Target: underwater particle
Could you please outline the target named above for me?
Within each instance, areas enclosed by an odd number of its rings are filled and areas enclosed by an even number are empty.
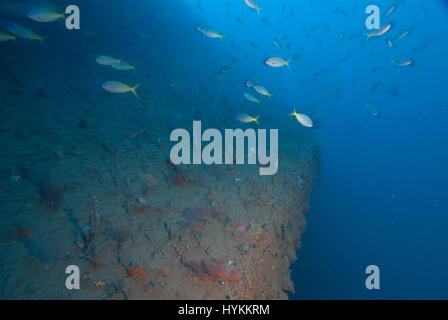
[[[378,117],[380,113],[379,114],[379,110],[375,107],[369,104],[366,104],[366,105],[365,109],[369,111],[374,117]]]
[[[196,30],[205,36],[206,36],[210,38],[216,38],[223,39],[223,35],[211,29],[199,26],[196,26]]]
[[[307,127],[313,127],[313,122],[308,116],[304,114],[300,114],[296,112],[295,108],[294,107],[294,112],[289,115],[291,116],[295,116],[298,122],[304,126]]]
[[[344,32],[345,31],[342,31],[339,36],[339,41],[342,41],[343,40],[345,35]]]
[[[254,122],[258,124],[259,126],[258,118],[259,120],[260,115],[256,116],[257,117],[252,117],[246,114],[243,113],[238,115],[237,114],[236,119],[239,121],[243,123],[247,123]]]
[[[108,81],[104,83],[102,87],[107,91],[114,93],[124,93],[131,92],[135,95],[134,96],[138,98],[137,92],[136,91],[140,84],[135,85],[137,86],[131,87],[123,83],[116,81]]]
[[[253,102],[259,104],[260,102],[261,101],[252,95],[252,94],[245,92],[244,91],[243,95],[248,101]]]
[[[28,14],[28,17],[33,20],[37,22],[51,22],[55,21],[60,18],[62,19],[66,18],[64,13],[58,13],[52,10],[47,9],[43,8],[35,8],[31,10],[30,10]]]
[[[118,59],[105,55],[100,55],[96,58],[96,62],[99,64],[104,65],[108,65],[119,64],[121,61]]]
[[[287,66],[288,70],[289,68],[289,61],[284,60],[283,58],[277,57],[271,57],[265,60],[266,65],[270,66],[271,67],[280,67]]]
[[[397,64],[397,65],[402,67],[411,66],[413,63],[414,62],[410,59],[400,60],[396,60],[394,59],[390,62],[393,64]]]
[[[387,41],[388,46],[392,48],[393,48],[393,43],[389,38]]]
[[[256,85],[252,87],[254,88],[254,90],[258,92],[260,94],[266,96],[270,99],[272,95],[272,94],[268,92],[268,90],[264,87],[260,85]]]
[[[16,40],[16,37],[14,36],[4,32],[0,30],[0,42],[5,42],[11,40]]]
[[[31,30],[24,27],[16,23],[11,21],[12,22],[8,22],[7,26],[7,30],[12,34],[17,37],[18,37],[29,40],[37,40],[41,42],[42,43],[44,43],[44,37],[37,34]]]
[[[390,24],[385,25],[385,26],[378,30],[376,30],[368,34],[366,34],[368,40],[372,37],[377,37],[383,35],[389,31],[392,26],[392,24],[388,23]]]
[[[244,0],[244,1],[247,5],[248,6],[252,9],[256,10],[257,11],[257,15],[259,15],[261,9],[255,2],[255,0]]]
[[[119,61],[121,62],[111,64],[111,67],[114,69],[122,71],[133,70],[135,71],[135,66],[133,66],[128,63],[124,61]]]

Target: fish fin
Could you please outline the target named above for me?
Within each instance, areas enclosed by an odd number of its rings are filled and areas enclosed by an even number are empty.
[[[137,99],[138,97],[138,95],[136,90],[140,87],[141,84],[137,84],[137,85],[131,88],[130,87],[130,91],[134,94]]]

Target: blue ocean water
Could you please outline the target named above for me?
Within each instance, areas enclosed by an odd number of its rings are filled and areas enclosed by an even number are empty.
[[[201,119],[210,127],[222,129],[239,125],[235,120],[235,114],[246,112],[253,116],[260,114],[263,127],[280,128],[281,143],[301,148],[303,135],[310,135],[316,140],[321,154],[319,180],[312,192],[306,227],[297,255],[298,259],[290,268],[296,292],[288,294],[290,299],[448,299],[447,212],[448,146],[448,92],[446,88],[448,45],[448,2],[439,0],[332,1],[257,0],[259,14],[243,0],[211,1],[202,0],[150,1],[75,1],[81,10],[81,30],[64,30],[64,22],[38,23],[29,20],[26,14],[32,6],[63,8],[71,3],[63,1],[10,1],[0,5],[0,30],[7,31],[14,20],[45,36],[42,42],[22,39],[0,42],[0,65],[2,72],[2,132],[15,131],[15,140],[3,141],[4,147],[14,153],[14,159],[7,158],[1,167],[7,180],[23,174],[16,166],[42,151],[42,140],[26,150],[20,149],[23,129],[28,134],[48,134],[60,163],[73,154],[88,162],[95,152],[82,145],[88,139],[52,122],[53,115],[62,122],[75,121],[80,128],[104,128],[104,136],[100,144],[106,154],[127,143],[145,144],[129,134],[148,128],[150,145],[162,145],[168,141],[168,134],[159,134],[152,126],[174,128],[191,124],[191,120]],[[131,87],[141,82],[138,101],[131,95],[110,100],[101,85],[117,76],[116,72],[94,63],[100,53],[123,58],[136,68],[122,77]],[[384,34],[367,40],[366,7],[372,4],[379,6],[382,27],[391,22],[391,29]],[[263,102],[259,105],[248,103],[241,94],[251,92],[246,84],[248,80],[261,83],[273,94],[270,99],[256,95]],[[381,289],[367,291],[365,268],[377,264],[381,273]],[[55,74],[66,76],[74,92],[81,93],[69,106],[57,104],[67,96]],[[305,128],[289,114],[295,109],[313,119],[314,128]],[[27,104],[33,111],[21,108],[27,86],[35,88],[30,100],[45,99],[46,103]],[[12,221],[5,221],[4,227],[33,218],[21,216],[18,209],[7,207]],[[269,68],[264,61],[274,55],[288,60],[288,67]],[[217,31],[222,39],[211,39],[197,31],[198,26]],[[42,171],[51,170],[47,155],[42,154]],[[31,127],[33,120],[49,130]],[[42,259],[41,250],[27,249]],[[127,160],[130,168],[134,164],[131,155]],[[90,195],[103,187],[89,189]],[[94,120],[82,120],[94,113]],[[28,238],[28,231],[22,231],[22,238]],[[15,295],[2,290],[7,298]],[[410,65],[398,65],[404,61],[411,61]],[[56,219],[40,214],[41,219]],[[132,188],[132,182],[126,181],[126,187]],[[10,256],[8,248],[1,256]],[[37,115],[35,105],[43,112]],[[37,179],[27,178],[33,185]]]
[[[297,282],[297,293],[292,298],[345,299],[446,299],[448,280],[445,272],[448,258],[445,248],[448,205],[446,201],[447,159],[447,130],[444,119],[447,115],[447,98],[444,77],[448,69],[446,58],[448,49],[445,35],[448,29],[446,24],[447,6],[441,1],[408,1],[402,4],[388,1],[371,1],[385,10],[395,3],[398,9],[390,16],[394,22],[392,36],[413,25],[417,26],[404,42],[391,49],[384,45],[384,38],[374,44],[373,52],[368,54],[365,48],[352,50],[350,59],[342,67],[336,81],[343,87],[344,98],[330,104],[336,109],[321,115],[322,128],[317,133],[322,151],[322,183],[313,190],[312,206],[298,261],[294,268],[294,277]],[[369,291],[364,287],[365,269],[370,264],[379,265],[381,272],[381,289]],[[393,57],[409,54],[413,48],[425,48],[411,55],[416,65],[407,71],[398,69],[389,62]],[[345,16],[331,22],[332,26],[340,24],[340,30],[361,30],[364,16],[358,7],[359,22]],[[381,112],[378,118],[370,120],[361,107],[365,102],[376,104]],[[341,48],[333,44],[326,48],[326,53],[341,55]],[[395,85],[404,97],[398,98],[387,92]],[[373,93],[369,91],[379,78],[385,82]],[[436,41],[424,44],[430,37]],[[431,12],[427,16],[422,10]],[[377,66],[379,71],[371,72]],[[329,9],[320,7],[323,12]],[[354,85],[347,85],[352,80]]]

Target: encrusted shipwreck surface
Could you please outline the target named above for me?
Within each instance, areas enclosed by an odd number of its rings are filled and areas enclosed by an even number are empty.
[[[1,159],[2,179],[0,190],[2,213],[0,252],[0,298],[84,299],[285,299],[294,289],[289,270],[300,246],[300,237],[306,226],[305,215],[309,209],[309,197],[318,169],[318,152],[315,143],[295,121],[281,127],[279,135],[279,170],[274,176],[260,176],[256,165],[173,166],[169,160],[170,132],[177,127],[191,128],[192,121],[202,119],[204,126],[218,128],[242,126],[233,119],[239,108],[237,103],[218,102],[210,113],[206,88],[200,90],[202,96],[180,95],[168,86],[169,78],[145,79],[138,99],[130,95],[113,95],[95,88],[97,80],[90,74],[88,66],[74,72],[62,62],[61,66],[50,63],[45,68],[59,71],[43,79],[41,68],[23,64],[6,70],[0,81],[2,108],[0,139],[3,150],[9,150]],[[67,290],[65,286],[67,265],[77,265],[81,272],[81,290]],[[275,116],[262,122],[262,127],[278,128]]]

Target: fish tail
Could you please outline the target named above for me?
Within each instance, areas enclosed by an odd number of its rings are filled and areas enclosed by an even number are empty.
[[[140,87],[141,84],[137,84],[137,85],[131,88],[130,87],[130,91],[134,94],[137,99],[138,97],[138,95],[136,89],[137,91],[138,87]]]
[[[289,64],[290,60],[289,59],[287,62],[286,60],[286,65],[289,70],[290,68]]]
[[[37,38],[38,42],[39,40],[43,45],[47,44],[45,42],[45,37],[41,36],[40,36],[38,37]]]
[[[256,116],[253,120],[257,125],[261,125],[260,124],[258,120],[260,117],[260,115]]]
[[[272,95],[272,93],[269,93],[268,96],[269,101],[270,100]]]
[[[289,114],[291,116],[296,116],[297,114],[295,107],[293,113]]]

